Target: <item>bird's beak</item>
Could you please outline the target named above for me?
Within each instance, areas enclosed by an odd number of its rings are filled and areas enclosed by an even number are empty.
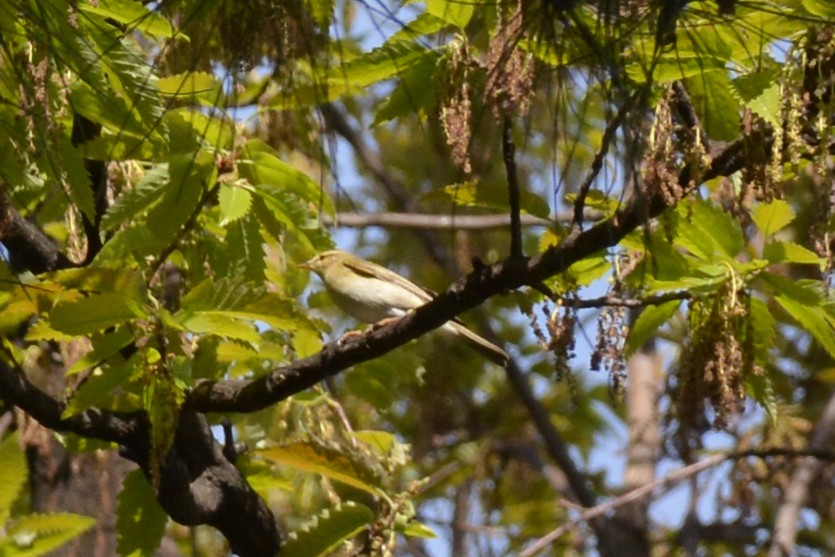
[[[311,261],[312,260],[309,260],[302,263],[295,265],[299,268],[311,271],[312,270]]]

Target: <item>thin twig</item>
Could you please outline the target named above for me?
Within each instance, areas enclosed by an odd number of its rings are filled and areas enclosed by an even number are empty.
[[[162,250],[158,256],[149,267],[147,278],[148,282],[155,276],[160,267],[167,259],[178,247],[182,239],[192,228],[207,202],[215,196],[220,187],[220,183],[216,182],[212,187],[205,191],[186,222],[180,229],[171,242]]]
[[[623,298],[611,295],[605,295],[597,298],[589,299],[580,299],[562,298],[564,305],[577,309],[607,307],[618,307],[635,308],[661,304],[669,301],[678,300],[686,300],[693,297],[690,293],[683,291],[676,291],[643,298]]]
[[[578,192],[574,205],[574,215],[572,227],[581,228],[583,223],[585,208],[585,202],[592,185],[598,176],[603,166],[603,162],[608,154],[611,144],[615,137],[617,131],[623,121],[624,115],[630,105],[627,104],[619,110],[615,116],[608,124],[603,134],[600,147],[591,164],[588,174],[580,186]]]
[[[508,182],[508,194],[510,213],[510,226],[511,238],[510,255],[511,259],[523,258],[521,214],[521,197],[515,155],[515,145],[512,134],[513,128],[510,117],[505,117],[503,126],[502,141],[503,158]]]
[[[701,461],[691,464],[672,472],[661,478],[632,490],[616,498],[586,510],[570,521],[563,524],[538,540],[521,553],[518,557],[532,557],[546,548],[564,534],[575,528],[580,523],[589,521],[617,508],[640,499],[649,495],[659,488],[667,488],[704,471],[719,465],[726,461],[754,457],[763,459],[776,456],[797,457],[812,457],[824,460],[835,460],[835,452],[816,450],[808,451],[780,448],[773,448],[762,450],[750,450],[715,454]]]
[[[460,230],[485,230],[506,228],[510,223],[510,217],[506,214],[472,215],[454,215],[388,212],[379,213],[339,213],[335,219],[323,217],[324,224],[328,226],[359,228],[377,226],[389,228],[410,229]],[[559,213],[551,219],[547,219],[525,214],[520,215],[522,227],[547,227],[553,225],[553,221],[562,222],[568,222],[572,216],[565,213]],[[601,217],[599,212],[589,212],[586,217],[595,220]]]

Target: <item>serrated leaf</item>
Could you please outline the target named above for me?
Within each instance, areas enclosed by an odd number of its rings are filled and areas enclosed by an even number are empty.
[[[6,531],[7,537],[5,546],[0,544],[0,553],[5,557],[37,557],[49,554],[53,550],[82,534],[96,524],[96,520],[91,517],[68,513],[56,513],[52,514],[33,514],[24,516],[13,521]]]
[[[199,97],[206,98],[211,101],[217,101],[222,93],[220,84],[213,75],[207,72],[187,72],[178,74],[157,79],[157,85],[162,95],[180,98],[185,97]]]
[[[447,199],[460,206],[480,206],[508,210],[508,196],[506,187],[498,184],[487,184],[474,181],[448,185],[426,196],[429,199],[436,198]],[[521,209],[527,213],[542,218],[548,218],[550,211],[548,204],[539,196],[524,189],[520,194],[520,201]]]
[[[446,22],[455,26],[462,30],[466,27],[473,15],[475,7],[476,0],[458,0],[454,1],[444,0],[426,0],[425,4],[428,13],[441,19]]]
[[[766,244],[763,250],[763,256],[770,263],[785,263],[808,264],[821,265],[824,259],[807,248],[791,242],[771,241]]]
[[[753,399],[765,410],[771,421],[773,427],[777,422],[779,408],[772,381],[766,373],[762,375],[749,375],[745,380],[748,392]]]
[[[218,200],[221,211],[221,219],[219,223],[222,226],[239,219],[248,213],[252,202],[252,195],[250,191],[244,187],[240,187],[234,184],[222,184],[219,191]]]
[[[174,30],[170,22],[161,15],[149,10],[141,2],[132,0],[100,0],[94,3],[81,3],[77,6],[81,11],[91,14],[96,14],[125,25],[131,29],[135,29],[153,36],[163,38],[173,38]]]
[[[167,162],[153,166],[147,170],[135,187],[122,192],[108,209],[102,219],[101,225],[103,230],[111,230],[127,221],[138,217],[161,197],[170,179]]]
[[[136,302],[122,295],[114,293],[106,293],[90,296],[72,301],[58,302],[49,314],[50,325],[57,330],[68,334],[81,335],[93,333],[115,325],[120,325],[145,315]]]
[[[448,24],[443,19],[424,11],[413,20],[402,25],[400,29],[389,38],[388,42],[410,42],[423,36],[435,33],[443,29]]]
[[[28,475],[28,469],[24,452],[20,446],[17,432],[5,437],[0,444],[0,483],[0,525],[5,525],[10,515],[12,506],[20,494]]]
[[[229,276],[257,282],[263,281],[266,264],[264,250],[264,240],[260,232],[257,219],[251,214],[237,220],[229,225],[227,235],[223,246],[215,260],[215,270],[219,276]]]
[[[626,346],[626,356],[629,357],[639,349],[651,338],[655,335],[656,331],[674,315],[680,306],[682,302],[681,300],[671,300],[661,304],[648,306],[643,309],[630,330]]]
[[[777,69],[773,68],[767,70],[739,76],[732,81],[735,93],[745,105],[771,125],[778,128],[781,124],[781,101],[780,88]]]
[[[238,168],[241,176],[245,178],[258,189],[262,185],[275,186],[281,191],[291,193],[297,197],[306,201],[314,206],[319,207],[328,214],[333,216],[335,210],[329,197],[323,190],[321,186],[304,173],[279,159],[274,150],[261,140],[253,139],[248,141],[243,150],[244,159],[238,161]]]
[[[763,203],[756,206],[751,215],[754,222],[767,239],[784,228],[794,220],[795,214],[791,206],[784,200],[776,199],[769,203]]]
[[[347,502],[329,509],[324,510],[306,525],[290,533],[286,542],[281,551],[281,557],[318,557],[330,554],[340,544],[357,534],[374,520],[374,513],[366,506],[351,502]]]
[[[292,468],[310,473],[320,474],[331,479],[338,481],[375,495],[380,492],[375,484],[378,479],[373,477],[369,470],[362,470],[356,463],[334,450],[330,452],[306,442],[296,442],[257,451],[258,455],[272,462],[292,467]]]
[[[417,114],[425,116],[434,108],[437,102],[436,90],[437,86],[436,80],[437,58],[427,57],[414,65],[402,75],[401,80],[375,114],[371,128],[397,118]]]
[[[306,0],[305,3],[317,24],[323,28],[327,28],[331,23],[335,6],[334,0]]]
[[[348,90],[356,90],[401,74],[414,64],[426,56],[435,56],[432,51],[417,42],[391,42],[375,49],[340,67],[335,67],[328,72],[327,78],[332,87],[342,84]]]
[[[159,203],[150,210],[146,220],[155,224],[150,230],[160,243],[166,245],[174,240],[175,236],[187,222],[199,204],[212,171],[207,165],[198,163],[193,152],[173,155],[169,163],[170,175],[170,182],[166,187]]]
[[[195,333],[211,334],[217,336],[257,343],[260,339],[260,335],[253,324],[244,322],[221,311],[200,311],[190,315],[180,322],[186,330]]]
[[[698,200],[689,208],[682,206],[677,211],[677,221],[674,241],[675,245],[683,247],[699,258],[711,261],[718,256],[722,259],[734,259],[743,248],[743,236],[739,222],[734,219],[720,208],[704,200]]]
[[[147,414],[150,425],[150,439],[151,443],[149,461],[150,473],[155,492],[159,492],[160,484],[160,468],[173,444],[178,423],[180,406],[184,398],[184,394],[176,378],[170,371],[174,366],[171,362],[164,368],[151,362],[151,357],[146,356],[147,361],[144,368],[145,374],[143,379],[146,385],[143,391],[143,408]],[[146,351],[146,355],[151,351]]]
[[[90,375],[85,380],[73,395],[61,415],[63,420],[94,406],[110,409],[111,406],[102,402],[112,397],[118,389],[129,382],[137,368],[137,364],[132,358],[132,362],[125,362],[119,365],[109,366]]]
[[[120,557],[151,557],[158,548],[164,532],[168,517],[159,505],[150,485],[140,470],[134,470],[125,477],[122,490],[118,497],[117,522],[116,526],[117,536],[117,549]]]
[[[835,358],[835,328],[833,328],[832,317],[827,314],[825,309],[822,305],[822,296],[807,283],[792,281],[770,273],[763,273],[762,278],[774,288],[774,299],[800,326],[803,330],[807,332],[831,355]]]
[[[700,73],[685,80],[688,92],[709,137],[720,140],[730,141],[736,138],[739,132],[739,104],[731,93],[732,86],[728,73],[724,68],[705,71],[704,67]]]
[[[752,330],[751,334],[753,339],[755,360],[760,364],[765,365],[769,359],[768,351],[774,346],[774,342],[777,332],[776,320],[769,310],[767,305],[760,299],[752,297],[750,304],[750,315]]]
[[[58,284],[69,290],[77,290],[82,293],[99,294],[106,292],[116,292],[123,296],[137,300],[144,300],[145,294],[145,286],[143,278],[140,272],[130,268],[106,266],[65,269],[40,275],[45,279]]]
[[[827,19],[835,19],[835,7],[829,0],[802,0],[802,5],[810,14]]]
[[[62,137],[59,142],[61,177],[73,203],[91,222],[95,220],[95,211],[92,184],[82,156],[82,148],[73,146],[68,138]]]
[[[103,361],[118,353],[123,348],[129,345],[135,339],[133,330],[129,327],[120,327],[116,331],[104,333],[96,335],[91,339],[93,347],[89,352],[75,362],[66,372],[66,376],[71,376],[100,364]]]

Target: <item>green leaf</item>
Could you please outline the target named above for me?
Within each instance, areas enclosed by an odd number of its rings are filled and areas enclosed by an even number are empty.
[[[402,74],[413,64],[418,63],[423,57],[436,57],[435,53],[417,42],[390,42],[367,53],[341,67],[336,67],[328,72],[328,82],[333,85],[343,84],[353,90],[367,87],[373,84]]]
[[[413,520],[408,523],[403,531],[403,535],[410,537],[417,537],[427,539],[432,539],[437,538],[437,533],[430,527],[420,522]]]
[[[791,242],[771,241],[766,244],[763,250],[763,257],[771,263],[786,263],[807,264],[822,265],[825,260],[807,248]]]
[[[767,413],[771,421],[772,426],[776,425],[779,412],[779,409],[773,383],[767,374],[759,375],[750,374],[745,380],[747,390],[750,395]]]
[[[731,93],[732,85],[726,70],[722,69],[706,71],[685,80],[688,91],[709,137],[713,139],[728,141],[735,139],[739,133],[740,109],[737,101]]]
[[[755,360],[763,366],[767,364],[769,360],[769,352],[774,346],[774,342],[777,332],[777,325],[775,319],[764,302],[758,298],[752,297],[750,303],[750,316],[755,353]]]
[[[403,24],[399,30],[391,36],[387,42],[393,43],[396,42],[411,42],[423,36],[433,34],[443,29],[448,24],[443,19],[427,12],[424,12],[408,23]]]
[[[159,203],[148,212],[147,221],[155,224],[149,229],[158,240],[160,244],[167,245],[173,241],[178,233],[189,220],[200,202],[213,169],[207,165],[197,161],[193,153],[173,155],[169,164],[171,179],[165,190]]]
[[[122,557],[151,557],[159,547],[164,532],[168,517],[159,504],[148,482],[140,470],[134,470],[125,477],[122,490],[118,497],[117,522],[116,526],[117,538],[117,552]]]
[[[216,261],[216,271],[219,276],[235,277],[253,281],[263,281],[266,266],[264,250],[264,240],[260,232],[257,219],[251,214],[230,224],[228,230],[222,250],[223,257]]]
[[[671,300],[658,305],[653,305],[645,307],[641,312],[631,329],[627,340],[626,351],[626,357],[630,356],[643,346],[647,341],[655,335],[656,331],[676,313],[683,300]]]
[[[223,183],[220,188],[218,199],[221,211],[221,219],[219,223],[221,226],[225,226],[229,223],[238,220],[248,213],[252,202],[252,194],[247,188],[235,183]]]
[[[447,199],[460,206],[485,207],[508,210],[508,195],[506,186],[495,183],[488,184],[475,181],[461,183],[445,186],[440,190],[429,194],[425,197],[429,199],[436,198]],[[550,211],[548,204],[541,197],[527,190],[521,192],[521,209],[527,213],[542,218],[548,218]]]
[[[28,469],[24,452],[20,446],[18,434],[14,433],[5,437],[0,444],[0,491],[0,525],[5,525],[11,513],[12,506],[19,496],[28,476]]]
[[[146,316],[135,301],[120,294],[112,293],[93,295],[76,300],[59,302],[48,315],[51,326],[57,330],[68,334],[81,335],[93,333],[115,325],[120,325],[137,318]]]
[[[174,30],[169,20],[159,14],[149,10],[140,1],[126,0],[99,0],[95,2],[82,2],[77,6],[80,10],[89,14],[96,14],[125,25],[132,29],[136,29],[144,33],[161,38],[174,38]]]
[[[95,518],[69,513],[55,513],[53,514],[35,514],[27,515],[16,520],[6,530],[7,539],[0,541],[0,553],[5,557],[37,557],[46,555],[93,527],[96,523]]]
[[[67,289],[77,290],[82,293],[99,294],[106,292],[115,292],[138,301],[145,299],[145,287],[144,280],[140,272],[130,268],[110,266],[92,266],[83,268],[71,268],[41,275],[45,280],[49,280]]]
[[[135,338],[133,330],[129,327],[120,327],[114,332],[109,332],[95,336],[91,340],[94,348],[75,362],[66,373],[67,377],[73,375],[98,365],[105,360],[116,354],[123,348],[131,343]]]
[[[243,148],[243,159],[238,161],[238,168],[241,176],[245,178],[254,186],[269,185],[274,186],[285,192],[289,192],[315,206],[319,207],[332,217],[336,213],[329,196],[324,191],[321,185],[314,181],[304,173],[279,159],[276,152],[264,142],[258,139],[251,139]]]
[[[335,0],[305,0],[305,4],[312,15],[315,22],[321,27],[325,29],[329,26],[332,20],[335,6]]]
[[[128,220],[137,218],[154,203],[161,198],[170,179],[167,162],[149,168],[134,187],[122,192],[108,209],[102,219],[101,225],[103,230],[112,230]]]
[[[220,84],[213,75],[207,72],[187,72],[157,79],[157,85],[162,95],[179,98],[201,98],[214,103],[222,100],[222,90]]]
[[[88,376],[73,395],[62,413],[61,418],[65,419],[84,411],[94,406],[107,409],[115,409],[112,405],[107,403],[118,389],[128,383],[139,368],[138,358],[131,358],[131,362],[124,362],[118,365],[107,366]]]
[[[832,318],[822,305],[822,295],[808,284],[800,281],[792,281],[771,273],[763,273],[762,278],[774,288],[774,299],[800,326],[803,330],[809,333],[831,356],[835,357],[835,328],[833,328]]]
[[[170,371],[182,365],[183,356],[178,356],[172,360],[168,360],[164,368],[152,359],[162,357],[158,354],[151,350],[146,350],[144,354],[146,359],[143,381],[145,382],[142,404],[150,423],[150,453],[149,460],[150,476],[156,493],[160,488],[160,468],[173,444],[178,422],[180,405],[185,397],[176,376]]]
[[[710,261],[714,261],[718,255],[720,259],[733,260],[743,248],[743,236],[740,224],[720,207],[700,198],[689,207],[681,206],[677,209],[677,216],[674,243],[678,246],[683,247],[699,258]]]
[[[403,73],[401,80],[376,113],[371,127],[402,117],[407,117],[416,114],[426,117],[437,104],[437,85],[436,81],[437,57],[426,56]]]
[[[821,17],[830,20],[835,18],[835,7],[829,0],[802,0],[802,5],[806,11],[815,16]]]
[[[256,343],[260,340],[260,335],[253,324],[244,322],[221,311],[202,311],[192,314],[180,322],[187,331],[195,333],[210,334],[222,337],[241,340]]]
[[[758,204],[752,212],[751,216],[757,226],[767,239],[784,228],[794,220],[795,214],[791,206],[784,200],[776,199],[771,202]]]
[[[734,87],[733,91],[736,95],[745,105],[771,125],[775,127],[781,126],[781,104],[780,85],[778,81],[778,71],[775,67],[766,70],[739,76],[732,81]]]
[[[91,222],[95,220],[95,211],[92,184],[82,156],[82,149],[71,144],[69,138],[63,136],[59,142],[61,177],[73,203]]]
[[[428,13],[437,17],[448,23],[458,27],[461,31],[466,27],[473,15],[475,7],[476,0],[458,0],[454,1],[442,0],[425,0],[426,8]]]
[[[305,442],[296,442],[256,451],[257,455],[270,461],[297,469],[305,472],[319,474],[375,495],[379,493],[380,478],[375,477],[374,473],[335,449],[330,449]]]
[[[368,507],[349,501],[323,511],[302,527],[291,532],[285,544],[281,550],[281,557],[318,557],[331,554],[338,546],[364,529],[374,520],[374,514]]]

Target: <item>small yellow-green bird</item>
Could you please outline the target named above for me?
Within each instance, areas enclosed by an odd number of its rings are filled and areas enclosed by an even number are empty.
[[[345,312],[356,319],[368,323],[374,323],[390,318],[400,317],[432,300],[435,295],[384,267],[339,250],[325,251],[299,266],[315,272],[322,280],[333,301]],[[466,328],[459,320],[452,320],[442,325],[441,330],[462,340],[494,363],[503,367],[507,365],[508,355],[504,350]]]

